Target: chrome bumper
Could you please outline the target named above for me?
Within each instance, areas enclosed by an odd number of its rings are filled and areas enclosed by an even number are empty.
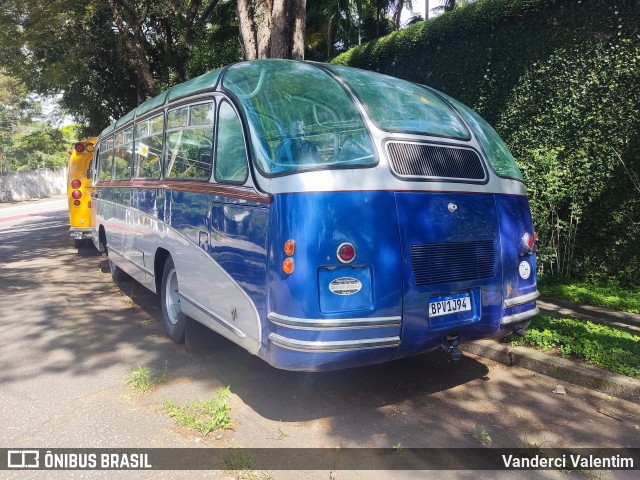
[[[380,338],[364,339],[341,341],[306,341],[288,338],[275,333],[271,333],[268,338],[272,343],[283,348],[303,352],[316,353],[344,352],[370,349],[399,347],[400,343],[400,337],[396,336]]]

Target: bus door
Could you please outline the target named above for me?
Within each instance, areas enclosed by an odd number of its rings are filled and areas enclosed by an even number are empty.
[[[259,348],[261,335],[258,316],[266,317],[266,283],[267,234],[269,210],[268,204],[263,202],[251,186],[245,186],[249,177],[247,153],[240,119],[230,103],[223,100],[219,105],[214,177],[222,192],[213,196],[208,248],[212,258],[229,277],[226,287],[218,291],[212,305],[217,315],[238,328],[247,336],[238,342],[254,353]]]

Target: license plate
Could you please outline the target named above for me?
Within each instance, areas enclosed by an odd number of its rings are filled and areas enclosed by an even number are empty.
[[[436,317],[471,310],[471,305],[469,293],[463,291],[463,293],[434,297],[429,301],[429,317]]]

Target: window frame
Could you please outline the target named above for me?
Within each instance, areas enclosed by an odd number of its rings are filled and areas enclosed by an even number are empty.
[[[210,182],[212,178],[214,169],[214,150],[215,146],[217,105],[219,101],[215,96],[203,98],[186,98],[179,102],[165,106],[164,111],[163,144],[163,152],[161,170],[161,178],[174,181],[187,181]],[[208,126],[206,125],[189,125],[191,118],[191,107],[205,104],[212,104],[212,109],[214,117],[210,126],[212,133],[210,151],[211,158],[210,165],[210,174],[206,177],[179,177],[167,175],[167,156],[169,152],[169,134],[176,131],[194,130],[200,128]],[[187,107],[187,126],[169,128],[169,112]],[[149,118],[153,117],[155,115],[150,115]]]
[[[232,101],[224,97],[218,99],[215,115],[214,148],[212,170],[212,176],[216,183],[231,185],[245,185],[247,182],[250,175],[251,161],[249,151],[249,146],[247,142],[247,134],[244,122],[240,113]],[[246,168],[243,180],[234,181],[222,179],[219,179],[216,174],[216,167],[218,160],[218,138],[220,122],[220,110],[225,103],[231,108],[235,115],[241,128],[245,155],[245,164]]]

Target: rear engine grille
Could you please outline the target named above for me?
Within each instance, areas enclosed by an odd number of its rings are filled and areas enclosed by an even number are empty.
[[[435,244],[411,244],[411,259],[415,282],[418,286],[471,280],[494,277],[495,271],[495,254],[494,243],[491,239],[473,242],[459,242]]]
[[[441,178],[481,181],[487,177],[481,159],[475,151],[470,149],[440,146],[428,144],[389,142],[387,148],[392,164],[393,169],[399,176],[421,177],[433,179],[443,179]]]

